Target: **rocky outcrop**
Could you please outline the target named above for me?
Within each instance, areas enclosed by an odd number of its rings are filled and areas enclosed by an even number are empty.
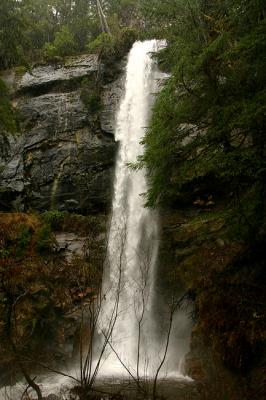
[[[57,89],[64,84],[69,87],[70,83],[74,86],[75,80],[77,83],[83,78],[89,76],[98,71],[101,66],[98,64],[98,55],[84,55],[82,56],[69,58],[62,63],[59,63],[51,65],[41,65],[34,68],[30,72],[26,72],[22,74],[15,70],[4,72],[2,77],[8,86],[11,94],[26,93],[38,94],[42,91],[47,91],[50,89],[54,89],[57,84]]]
[[[58,232],[56,233],[55,234],[55,238],[58,246],[57,250],[64,255],[67,261],[71,262],[75,257],[79,257],[84,258],[89,256],[89,249],[87,248],[87,244],[86,242],[88,238],[86,237],[80,236],[75,233],[69,232]]]
[[[99,73],[105,67],[98,64],[97,56],[89,55],[69,59],[64,65],[49,65],[37,67],[19,77],[13,72],[6,73],[4,78],[9,87],[13,97],[13,105],[19,115],[21,131],[16,137],[10,137],[8,149],[0,155],[1,174],[0,179],[0,208],[5,209],[14,209],[23,210],[31,208],[39,210],[59,209],[84,213],[99,212],[107,207],[111,198],[111,188],[116,147],[113,135],[116,109],[122,92],[122,78],[115,76],[112,82],[101,83],[101,107],[97,115],[86,108],[81,99],[81,83],[83,79],[94,82]]]
[[[248,248],[238,237],[233,240],[228,197],[216,194],[208,190],[205,197],[193,193],[178,205],[177,209],[165,210],[161,212],[161,241],[159,259],[160,266],[158,279],[167,299],[172,290],[175,294],[186,293],[187,305],[193,305],[187,309],[192,312],[186,317],[191,319],[192,330],[185,329],[186,338],[190,337],[189,348],[184,361],[184,373],[194,379],[203,400],[243,400],[256,399],[261,400],[265,398],[265,353],[264,349],[265,327],[263,322],[265,298],[265,287],[263,277],[265,269],[265,242],[254,244]],[[175,354],[178,360],[178,346]],[[184,318],[181,322],[180,326],[184,325]],[[178,330],[175,326],[175,335]]]

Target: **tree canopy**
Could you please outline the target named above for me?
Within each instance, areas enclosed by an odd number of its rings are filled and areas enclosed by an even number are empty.
[[[132,23],[133,17],[138,6],[138,1],[128,0],[40,0],[7,0],[0,3],[0,69],[37,61],[44,57],[70,55],[85,51],[89,42],[93,41],[103,30],[108,33],[109,23],[114,28],[132,27]]]
[[[194,0],[186,1],[178,0],[162,2],[155,0],[150,1],[142,0],[142,6],[150,27],[159,36],[168,38],[168,47],[159,56],[160,63],[171,75],[156,101],[151,125],[144,138],[145,154],[140,158],[137,168],[145,164],[150,172],[150,188],[147,195],[147,205],[152,206],[169,202],[173,205],[181,195],[214,180],[217,185],[221,184],[226,190],[236,196],[244,191],[250,196],[247,202],[256,216],[256,221],[260,223],[265,212],[266,163],[265,159],[266,93],[265,89],[266,37],[265,3],[261,1],[218,1]],[[248,211],[251,224],[255,223],[251,210]]]

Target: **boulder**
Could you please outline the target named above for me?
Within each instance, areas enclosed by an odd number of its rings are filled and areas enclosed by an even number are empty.
[[[55,238],[57,242],[58,246],[58,251],[64,254],[67,260],[70,261],[74,258],[77,257],[86,257],[89,251],[86,244],[88,239],[87,237],[82,237],[77,235],[77,234],[70,232],[58,232],[55,234]]]

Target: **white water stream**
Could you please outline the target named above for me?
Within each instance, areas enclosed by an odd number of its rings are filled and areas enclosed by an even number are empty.
[[[160,303],[160,296],[156,287],[156,265],[159,245],[158,218],[157,212],[144,207],[145,200],[143,195],[148,189],[146,169],[134,171],[128,165],[136,162],[144,150],[141,141],[149,124],[156,91],[160,89],[160,81],[168,75],[160,72],[153,55],[167,45],[164,41],[151,40],[143,42],[136,42],[129,53],[126,71],[125,93],[117,115],[115,139],[119,144],[115,173],[112,213],[108,244],[108,261],[104,271],[102,293],[103,299],[99,322],[99,330],[107,336],[112,326],[109,342],[106,349],[104,360],[99,372],[99,376],[118,376],[130,374],[141,378],[154,377],[164,355],[169,321],[168,309]],[[160,376],[185,378],[181,373],[182,360],[188,348],[189,321],[185,310],[179,310],[173,321],[172,328],[173,334],[170,338],[168,355],[165,360]]]
[[[116,124],[115,140],[119,142],[119,148],[116,164],[111,222],[108,247],[108,265],[104,274],[103,287],[104,298],[103,307],[100,319],[101,328],[106,332],[112,323],[110,318],[115,316],[113,312],[117,302],[117,316],[111,338],[112,345],[118,354],[119,358],[112,351],[103,368],[104,373],[120,373],[123,368],[121,361],[136,372],[138,362],[143,374],[154,357],[156,328],[153,322],[152,312],[157,255],[158,251],[158,230],[157,213],[144,207],[144,199],[142,195],[147,189],[146,170],[133,171],[128,167],[128,163],[135,163],[138,156],[143,153],[143,147],[140,143],[148,125],[155,93],[158,89],[158,81],[159,73],[151,54],[166,44],[161,41],[152,40],[143,42],[136,42],[129,55],[126,73],[125,95],[121,102]],[[138,348],[140,353],[138,358]]]

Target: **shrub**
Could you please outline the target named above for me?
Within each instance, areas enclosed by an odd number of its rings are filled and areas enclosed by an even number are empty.
[[[0,260],[6,259],[10,254],[9,250],[2,248],[0,248]]]
[[[54,210],[50,210],[52,211],[47,211],[42,214],[42,217],[45,223],[50,226],[53,230],[55,230],[59,229],[64,221],[65,216],[66,218],[67,213],[64,211]]]
[[[139,35],[137,30],[132,28],[123,28],[121,31],[121,45],[123,45],[124,50],[127,51],[129,50],[134,43],[138,38],[138,34]]]
[[[91,89],[88,87],[84,87],[81,92],[81,96],[80,96],[82,101],[86,107],[87,111],[91,113],[95,113],[101,110],[101,98],[99,90],[97,88]]]
[[[94,40],[87,45],[88,52],[95,53],[101,54],[100,55],[105,58],[115,58],[120,57],[127,53],[132,45],[136,40],[138,35],[136,30],[129,28],[124,28],[120,30],[115,35],[111,35],[106,33],[102,33]]]
[[[45,58],[50,59],[52,59],[58,57],[62,57],[73,54],[75,51],[75,47],[76,47],[73,33],[71,32],[67,26],[63,26],[61,30],[55,34],[55,39],[53,43],[46,43],[44,47],[44,54]]]
[[[26,72],[27,74],[28,68],[24,66],[18,66],[14,69],[16,77],[20,77],[24,75]]]
[[[111,35],[103,32],[98,36],[91,42],[87,45],[87,49],[92,53],[104,53],[108,54],[113,52],[115,44],[114,37]]]
[[[18,231],[17,242],[17,253],[22,254],[27,248],[32,238],[32,228],[26,225],[22,225],[22,226],[19,232]]]

